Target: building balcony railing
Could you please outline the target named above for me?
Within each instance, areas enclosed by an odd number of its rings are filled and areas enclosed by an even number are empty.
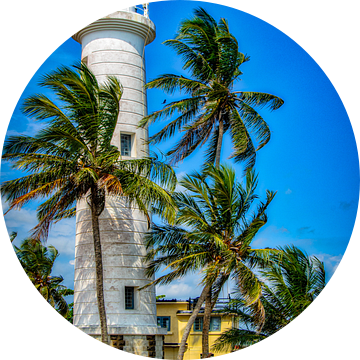
[[[157,299],[158,304],[159,303],[176,302],[187,302],[187,310],[179,310],[178,313],[191,313],[195,307],[197,302],[199,298],[198,297],[196,298],[189,298],[188,300],[170,299]],[[231,309],[232,303],[231,305],[232,299],[229,293],[228,297],[220,298],[218,298],[215,305],[213,309],[213,312],[224,310],[226,308]],[[200,310],[200,314],[204,312],[205,305],[204,303]]]
[[[213,309],[213,311],[219,310],[223,310],[224,308],[228,308],[231,301],[232,300],[230,295],[229,293],[228,297],[220,298],[218,298]],[[188,303],[188,310],[193,310],[199,298],[195,298],[193,299],[189,298]],[[202,311],[204,308],[204,304],[201,309]]]

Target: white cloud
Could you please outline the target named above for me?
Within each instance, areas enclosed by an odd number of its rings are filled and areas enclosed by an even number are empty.
[[[288,195],[292,193],[292,190],[291,189],[287,189],[285,192],[286,195]]]
[[[201,282],[201,278],[199,274],[194,274],[183,277],[182,279],[173,281],[171,284],[158,286],[156,288],[156,295],[166,295],[166,298],[169,299],[175,298],[179,300],[186,300],[190,297],[194,298],[200,296],[202,288],[200,282]],[[163,274],[159,274],[160,277]]]
[[[10,166],[12,165],[9,163],[2,162],[1,167],[1,181],[6,181],[14,178],[16,173]],[[6,202],[4,196],[2,199],[2,205],[3,209],[4,209],[6,205],[6,208],[10,207],[9,206]],[[21,172],[19,171],[18,171],[19,173]]]
[[[37,133],[44,128],[44,123],[27,118],[22,114],[15,110],[13,115],[8,129],[6,135],[7,137],[12,136],[21,136],[25,135],[29,136],[33,136]],[[31,94],[30,88],[26,91]],[[24,99],[22,98],[19,103]]]
[[[31,229],[35,227],[37,223],[36,212],[37,211],[29,209],[23,208],[19,210],[13,210],[8,213],[4,218],[8,233],[15,232],[17,233],[17,237],[14,241],[14,245],[19,245],[24,239],[29,237],[31,233]]]
[[[65,255],[74,256],[75,242],[75,219],[65,219],[56,224],[52,227],[50,231],[49,236],[47,243],[52,245],[58,250],[60,254]]]
[[[33,122],[35,121],[28,120],[28,123],[26,129],[23,131],[18,131],[14,129],[11,129],[6,132],[6,136],[23,136],[21,135],[33,136],[40,130],[44,128],[44,124],[38,123]]]
[[[75,218],[73,219],[67,219],[63,220],[51,227],[48,240],[47,241],[47,245],[53,245],[59,252],[62,255],[74,256],[75,240]],[[21,241],[30,236],[32,229],[36,226],[38,222],[35,209],[23,208],[19,210],[11,210],[5,217],[6,225],[9,233],[13,231],[18,233],[15,243],[17,246]]]
[[[194,274],[183,277],[185,278],[175,281],[168,285],[156,286],[156,295],[166,295],[167,300],[168,299],[186,300],[189,298],[194,298],[199,297],[203,288],[201,282],[201,278],[200,274]],[[225,298],[229,296],[227,295],[235,290],[235,284],[233,280],[229,280],[223,287],[219,295],[220,298]]]
[[[2,195],[1,200],[1,204],[3,212],[4,213],[9,209],[9,205],[8,203]],[[1,172],[2,177],[4,177],[3,172]]]
[[[201,288],[197,289],[185,283],[174,283],[172,284],[158,287],[156,293],[160,295],[166,295],[166,299],[170,299],[174,298],[184,300],[188,299],[190,297],[196,297],[200,295],[200,289]]]
[[[67,262],[62,262],[59,257],[55,262],[52,271],[52,275],[55,276],[62,276],[64,280],[63,285],[67,286],[69,288],[73,289],[74,287],[74,266],[73,266]]]

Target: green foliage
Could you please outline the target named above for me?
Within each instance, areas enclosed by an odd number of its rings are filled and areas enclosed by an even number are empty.
[[[70,303],[68,306],[68,308],[69,308],[67,313],[65,317],[67,321],[68,320],[72,325],[73,323],[73,309],[74,303]]]
[[[251,244],[258,231],[267,221],[266,211],[275,194],[267,190],[266,202],[258,202],[256,209],[253,214],[249,214],[251,206],[255,206],[256,195],[257,177],[253,171],[247,171],[244,185],[236,181],[234,170],[226,166],[215,167],[210,164],[203,173],[195,173],[186,176],[178,182],[185,188],[185,192],[175,192],[173,196],[176,204],[177,210],[174,223],[159,225],[154,224],[145,239],[148,250],[146,258],[148,262],[146,273],[150,277],[165,266],[172,271],[156,279],[152,284],[167,284],[192,272],[201,272],[203,276],[203,285],[211,285],[215,294],[219,291],[225,282],[231,277],[236,280],[247,304],[252,304],[253,313],[257,320],[258,326],[262,326],[264,319],[264,311],[260,300],[262,293],[261,282],[253,270],[260,267],[264,267],[278,250],[270,249],[252,249]]]
[[[69,307],[64,297],[69,295],[73,295],[74,291],[62,285],[63,280],[63,276],[55,276],[51,275],[53,265],[59,254],[56,248],[52,246],[45,247],[39,242],[33,239],[26,239],[21,243],[20,247],[14,246],[16,254],[21,264],[27,275],[35,287],[50,305],[56,309],[61,315],[65,317],[69,316]]]
[[[156,298],[156,300],[158,300],[166,298],[166,295],[157,295]]]
[[[39,199],[43,200],[37,211],[39,223],[31,236],[37,239],[47,239],[50,225],[62,219],[75,216],[75,202],[86,196],[89,203],[96,198],[97,216],[101,213],[104,205],[105,193],[116,196],[126,196],[130,203],[136,203],[149,219],[149,210],[153,206],[156,213],[165,216],[171,216],[172,200],[168,192],[175,188],[176,180],[174,171],[155,157],[127,160],[122,160],[118,149],[111,144],[119,112],[119,102],[122,95],[122,88],[116,77],[108,77],[104,84],[99,85],[95,77],[83,63],[72,68],[62,67],[41,78],[40,86],[53,90],[57,103],[42,94],[31,96],[24,101],[23,110],[24,114],[44,123],[44,127],[34,136],[10,136],[4,144],[3,160],[12,162],[12,167],[29,174],[20,178],[4,182],[1,187],[2,193],[10,203],[9,210],[21,207],[32,200]],[[94,196],[90,201],[91,192]]]
[[[171,118],[170,123],[150,138],[150,143],[157,143],[171,137],[178,131],[182,131],[183,135],[177,144],[168,152],[171,162],[175,163],[182,160],[191,154],[197,148],[207,143],[206,163],[215,163],[217,148],[221,149],[222,137],[219,133],[219,127],[230,134],[234,145],[234,150],[232,157],[236,162],[245,160],[247,168],[254,166],[257,151],[270,141],[270,131],[268,125],[254,107],[261,108],[266,107],[271,110],[276,110],[284,104],[283,100],[276,96],[265,93],[241,91],[234,91],[235,84],[241,77],[240,65],[250,60],[248,56],[239,52],[237,39],[231,34],[226,20],[221,18],[218,23],[202,8],[194,10],[195,17],[184,20],[180,25],[178,33],[175,39],[165,41],[164,44],[173,48],[183,61],[183,69],[188,71],[189,78],[181,75],[167,74],[161,75],[147,84],[147,89],[158,88],[170,94],[180,91],[189,97],[166,104],[163,109],[154,112],[143,119],[139,125],[143,126],[158,120]]]
[[[294,246],[288,246],[284,248],[279,248],[280,252],[276,254],[272,254],[270,265],[261,271],[261,276],[263,279],[261,300],[265,310],[265,322],[260,333],[256,331],[256,320],[252,314],[251,305],[249,308],[240,291],[237,299],[233,301],[225,312],[235,314],[240,322],[240,327],[231,329],[225,332],[218,338],[214,344],[213,350],[217,351],[228,350],[241,349],[256,343],[266,338],[281,329],[288,324],[310,305],[325,287],[325,272],[323,263],[315,257],[310,257],[299,249]]]

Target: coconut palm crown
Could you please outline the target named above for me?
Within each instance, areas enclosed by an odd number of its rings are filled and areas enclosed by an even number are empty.
[[[270,336],[287,325],[305,310],[317,297],[326,285],[324,265],[319,259],[314,256],[308,256],[305,252],[292,245],[280,249],[281,253],[274,256],[269,266],[261,271],[261,275],[263,280],[262,288],[263,288],[261,301],[265,309],[265,323],[260,333],[256,331],[256,320],[252,314],[250,309],[246,304],[243,297],[239,292],[235,293],[237,297],[224,312],[230,313],[237,316],[240,326],[226,331],[215,342],[213,348],[214,351],[241,349],[254,344]]]
[[[251,167],[255,164],[256,152],[270,141],[270,130],[268,125],[262,117],[254,108],[268,107],[271,111],[280,108],[284,103],[281,98],[267,93],[242,91],[234,91],[235,84],[241,77],[240,65],[249,61],[249,57],[240,52],[237,40],[230,32],[227,21],[223,18],[217,23],[203,8],[194,10],[194,18],[185,20],[181,23],[177,36],[173,39],[165,41],[164,44],[173,48],[182,59],[184,64],[183,69],[188,71],[189,77],[171,74],[163,74],[148,83],[147,88],[157,88],[171,94],[177,91],[182,92],[189,97],[176,101],[170,102],[161,109],[145,117],[139,125],[143,126],[160,119],[171,118],[170,122],[160,131],[150,138],[150,143],[157,143],[170,137],[180,130],[184,133],[180,140],[168,153],[171,162],[175,163],[182,160],[191,154],[199,147],[207,143],[206,159],[205,163],[220,163],[221,148],[224,134],[229,133],[233,142],[234,150],[231,156],[236,162],[244,161],[246,168]]]
[[[174,188],[176,179],[172,168],[153,158],[122,160],[119,149],[111,143],[114,133],[119,112],[119,103],[122,93],[122,86],[115,77],[109,77],[103,85],[99,85],[95,77],[85,65],[81,64],[72,68],[64,67],[44,76],[39,85],[53,91],[58,100],[58,105],[45,95],[39,94],[24,100],[23,113],[44,122],[44,128],[34,136],[10,136],[5,143],[2,159],[12,162],[12,167],[31,174],[20,178],[4,182],[1,187],[2,192],[10,203],[9,211],[14,208],[19,208],[35,198],[50,198],[38,207],[39,224],[34,235],[41,239],[46,238],[50,223],[75,215],[75,202],[84,196],[91,197],[98,202],[99,212],[101,212],[105,192],[111,195],[125,195],[138,205],[147,215],[150,203],[159,212],[166,210],[164,204],[171,204],[171,199],[165,190],[150,179],[159,182],[166,187]]]
[[[200,271],[203,278],[202,285],[203,289],[188,323],[180,346],[178,359],[182,359],[186,341],[187,335],[207,295],[212,287],[214,293],[218,293],[223,285],[229,278],[233,278],[238,284],[247,304],[252,304],[253,313],[260,330],[264,321],[264,310],[260,300],[262,291],[261,284],[254,270],[257,266],[265,266],[271,254],[276,253],[275,249],[253,249],[251,244],[256,234],[267,221],[266,210],[274,197],[275,193],[268,191],[264,202],[258,202],[253,214],[249,214],[251,206],[255,206],[257,181],[257,177],[253,171],[248,170],[244,186],[236,180],[234,170],[222,164],[219,168],[209,165],[201,174],[196,172],[183,178],[179,182],[186,191],[174,193],[175,202],[178,209],[176,214],[174,224],[152,225],[152,230],[146,236],[146,243],[149,249],[147,257],[147,275],[152,276],[164,266],[171,271],[155,280],[151,284],[167,284],[190,273]]]

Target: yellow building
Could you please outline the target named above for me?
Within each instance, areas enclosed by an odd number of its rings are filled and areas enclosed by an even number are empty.
[[[177,358],[179,348],[184,329],[192,313],[194,302],[190,299],[187,301],[172,299],[174,300],[157,300],[156,306],[157,308],[157,318],[158,326],[168,329],[164,341],[164,359],[172,360]],[[187,343],[186,350],[184,356],[184,360],[201,359],[202,347],[202,334],[203,308],[199,314],[191,330]],[[215,306],[211,316],[209,339],[210,348],[216,339],[220,336],[223,331],[233,327],[234,321],[234,317],[230,315],[225,315],[218,312],[219,306]],[[214,356],[223,355],[228,352],[214,353]]]

